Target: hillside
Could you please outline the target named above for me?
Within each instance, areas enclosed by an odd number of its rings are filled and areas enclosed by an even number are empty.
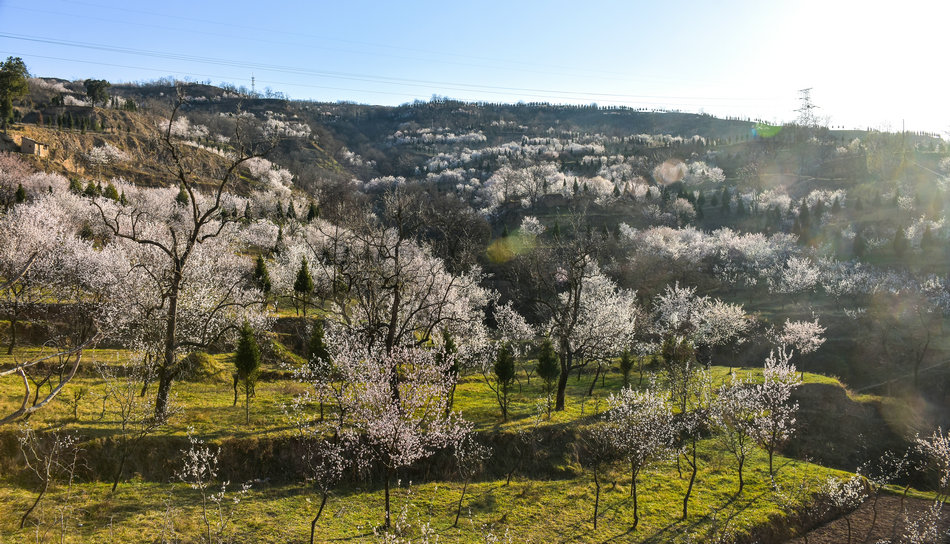
[[[892,525],[879,535],[896,539],[922,518],[902,519],[889,494],[899,489],[942,509],[947,477],[944,428],[950,423],[950,223],[950,147],[933,135],[843,131],[792,123],[781,126],[684,113],[564,105],[465,103],[440,98],[393,107],[286,100],[203,84],[173,86],[171,81],[109,87],[109,98],[92,107],[81,82],[32,78],[0,146],[0,341],[0,512],[0,540],[45,531],[67,541],[132,540],[148,532],[157,541],[343,540],[393,542],[553,542],[782,542],[829,520],[867,515],[863,502],[887,504]],[[26,155],[28,138],[48,145],[48,155]]]

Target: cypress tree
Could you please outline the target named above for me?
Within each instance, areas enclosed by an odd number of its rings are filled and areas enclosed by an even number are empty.
[[[444,368],[446,377],[450,379],[451,385],[448,402],[446,406],[446,416],[450,413],[454,404],[454,395],[459,374],[459,368],[457,356],[458,350],[457,346],[452,336],[447,330],[443,329],[442,334],[442,345],[436,355],[436,362],[439,367]],[[446,361],[450,362],[446,366]]]
[[[246,424],[249,424],[249,406],[250,398],[254,396],[254,390],[259,374],[261,359],[261,354],[252,329],[245,320],[239,332],[239,339],[236,351],[232,359],[235,366],[234,381],[234,402],[236,406],[238,386],[242,387],[245,393],[245,400]]]
[[[83,191],[83,195],[93,198],[101,196],[101,191],[97,185],[90,180]]]
[[[907,238],[903,227],[899,226],[895,234],[893,242],[893,248],[895,253],[898,257],[902,257],[906,253],[909,246],[909,242]]]
[[[496,359],[493,366],[493,370],[496,384],[495,391],[502,413],[503,421],[507,423],[510,387],[515,377],[515,362],[514,357],[510,349],[507,345],[502,345],[497,352]]]
[[[324,326],[322,321],[315,321],[313,324],[307,348],[307,358],[308,362],[312,368],[321,367],[330,363],[331,358],[328,347],[325,341],[325,333]]]
[[[297,274],[293,287],[295,294],[294,300],[295,310],[297,309],[298,301],[303,303],[303,314],[305,318],[308,304],[309,306],[310,297],[314,289],[314,284],[311,276],[306,258],[304,257],[301,262],[301,266]]]
[[[860,232],[856,234],[852,243],[852,251],[854,256],[858,258],[862,258],[866,256],[868,249],[866,241]]]
[[[315,219],[319,218],[319,208],[311,200],[308,210],[306,218],[309,223]]]
[[[262,255],[258,255],[255,265],[254,277],[258,286],[265,295],[270,292],[272,286],[266,262]]]
[[[120,196],[115,186],[112,182],[109,182],[107,186],[103,192],[103,196],[110,199],[114,201],[120,201]]]
[[[633,366],[633,359],[628,349],[626,349],[621,353],[620,364],[620,370],[622,374],[623,378],[623,384],[625,387],[629,385],[629,376]]]
[[[187,205],[190,201],[189,195],[184,185],[181,185],[179,192],[174,200],[180,205]]]
[[[328,347],[325,341],[325,331],[322,321],[316,321],[313,325],[307,347],[307,363],[313,378],[321,379],[325,379],[329,378],[332,372],[332,362]],[[322,396],[320,402],[320,419],[324,420],[324,404]]]
[[[297,220],[297,214],[292,200],[288,203],[286,215],[289,219],[293,220]]]
[[[284,248],[284,239],[282,226],[278,224],[278,231],[275,243],[273,250],[273,254],[280,255]]]
[[[19,183],[15,193],[15,203],[19,204],[25,201],[27,196],[24,188],[21,183]]]

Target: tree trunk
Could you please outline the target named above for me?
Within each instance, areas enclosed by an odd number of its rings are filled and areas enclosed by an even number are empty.
[[[599,377],[601,373],[601,366],[598,364],[595,375],[588,389],[587,396],[592,396],[593,390]]]
[[[238,399],[238,377],[236,373],[233,376],[233,401],[232,406],[236,406]]]
[[[10,343],[7,350],[7,355],[12,355],[13,351],[16,341],[17,320],[16,315],[16,304],[14,304],[13,314],[9,320],[10,324]]]
[[[568,359],[568,355],[562,355],[561,368],[561,372],[558,378],[555,407],[555,411],[563,411],[565,406],[565,395],[568,378],[568,374],[570,370],[570,365],[571,361]]]
[[[328,493],[324,492],[322,496],[321,502],[318,511],[316,515],[313,519],[311,523],[310,544],[314,544],[315,532],[315,528],[318,521],[321,515],[328,498]]]
[[[453,524],[453,528],[457,527],[457,525],[460,515],[462,504],[467,487],[468,479],[466,478],[463,483],[463,488],[458,502],[457,509],[457,513]]]
[[[118,468],[116,472],[113,484],[111,489],[111,493],[115,494],[119,481],[120,481],[129,452],[129,446],[126,442],[124,445]]]
[[[50,481],[49,474],[43,484],[44,485],[38,496],[34,502],[30,507],[24,514],[21,519],[19,526],[21,530],[24,526],[26,521],[31,513],[36,507],[48,489]]]
[[[248,387],[248,384],[245,384],[245,403],[246,421],[246,425],[249,425],[249,407],[250,391],[250,387]]]
[[[390,470],[387,466],[385,473],[384,487],[385,507],[385,515],[384,528],[388,530],[391,526],[390,509]]]
[[[773,482],[774,487],[774,477],[773,460],[775,448],[771,444],[768,449],[769,465],[769,472],[770,478]]]
[[[168,403],[172,381],[174,377],[176,361],[177,341],[177,314],[178,298],[182,276],[180,265],[176,262],[176,268],[169,292],[169,305],[167,313],[164,349],[162,365],[159,371],[159,385],[156,400],[155,418],[163,423],[167,419],[168,411]]]
[[[683,509],[682,520],[686,521],[688,514],[688,503],[694,484],[697,472],[696,447],[697,440],[693,436],[691,447],[691,459],[687,459],[691,467],[691,474],[687,490],[683,502]]]
[[[593,527],[596,531],[597,527],[597,521],[599,504],[600,486],[598,473],[595,469],[594,473],[595,489],[595,502],[593,520]]]
[[[745,459],[744,455],[738,457],[738,471],[739,485],[738,489],[737,494],[741,494],[744,486],[743,471],[743,467]]]
[[[632,477],[631,484],[631,493],[633,500],[633,505],[634,521],[631,529],[634,530],[636,529],[639,521],[638,512],[638,502],[636,484],[637,476],[635,472]]]
[[[167,420],[168,402],[172,381],[170,373],[162,368],[159,372],[159,380],[156,401],[155,415],[156,419],[163,422]]]

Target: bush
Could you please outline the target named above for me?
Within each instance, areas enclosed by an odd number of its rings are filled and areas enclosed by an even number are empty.
[[[184,359],[181,379],[185,381],[200,382],[231,382],[231,371],[225,368],[225,365],[217,360],[206,352],[197,351],[191,353]]]

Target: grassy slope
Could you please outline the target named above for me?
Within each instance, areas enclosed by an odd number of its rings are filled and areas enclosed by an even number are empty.
[[[641,522],[636,532],[629,532],[633,514],[625,474],[617,469],[603,486],[598,530],[593,533],[591,523],[594,489],[589,473],[562,480],[516,479],[506,487],[504,481],[482,481],[469,485],[463,505],[463,516],[457,529],[451,527],[461,486],[459,482],[432,482],[409,486],[406,481],[394,494],[394,516],[401,516],[404,536],[419,537],[421,524],[428,522],[441,539],[453,542],[483,542],[483,531],[491,527],[497,535],[509,531],[515,542],[579,542],[604,541],[618,537],[630,542],[667,542],[687,532],[705,542],[716,531],[746,532],[784,514],[780,498],[768,485],[764,456],[757,452],[746,475],[746,487],[741,496],[735,495],[737,481],[731,459],[722,456],[715,441],[706,441],[701,454],[702,467],[691,503],[690,517],[684,522],[679,520],[682,497],[687,480],[677,477],[675,462],[666,462],[642,474],[639,486]],[[72,529],[82,542],[135,541],[143,534],[159,534],[167,513],[180,535],[195,535],[201,528],[200,494],[184,485],[132,482],[121,486],[117,494],[110,497],[108,484],[77,484],[70,490],[74,499],[68,516]],[[303,541],[320,497],[303,486],[273,486],[257,483],[238,507],[233,529],[241,541]],[[320,525],[321,540],[369,541],[372,532],[382,521],[382,490],[350,487],[331,499]],[[35,497],[32,491],[14,485],[0,486],[0,511],[10,512],[0,517],[0,533],[17,539],[27,537],[32,531],[15,529],[20,515]],[[781,459],[778,481],[782,489],[792,490],[804,480],[811,492],[820,480],[838,472],[815,465]],[[65,490],[60,486],[44,503],[37,517],[50,524],[58,516]]]
[[[569,455],[559,461],[566,479],[517,479],[508,487],[501,481],[482,481],[469,486],[459,530],[450,527],[461,487],[458,482],[444,481],[412,485],[410,499],[404,481],[393,510],[407,509],[408,535],[419,536],[419,520],[427,520],[444,541],[481,542],[483,527],[495,527],[498,534],[508,529],[515,542],[578,542],[616,538],[663,543],[686,531],[701,536],[728,521],[728,528],[742,533],[783,515],[783,507],[768,483],[764,453],[756,452],[746,467],[746,488],[741,497],[734,497],[737,481],[733,460],[715,438],[702,442],[701,470],[691,504],[690,519],[678,522],[686,480],[679,478],[674,460],[647,471],[640,479],[641,527],[635,534],[625,534],[633,519],[626,478],[621,465],[611,474],[602,494],[601,527],[595,535],[589,532],[594,488],[590,474],[580,469]],[[187,486],[135,481],[120,486],[117,496],[109,496],[107,483],[83,483],[73,487],[73,523],[84,541],[130,540],[144,530],[156,535],[162,526],[169,503],[175,511],[170,517],[181,534],[194,535],[200,526],[199,496]],[[181,437],[188,428],[210,440],[238,437],[278,437],[290,434],[281,406],[303,387],[291,380],[260,383],[252,408],[251,425],[243,425],[243,404],[233,407],[229,381],[221,380],[202,383],[178,382],[173,390],[183,410],[160,435]],[[235,530],[249,541],[303,539],[318,498],[299,485],[269,485],[258,481],[240,508]],[[529,385],[521,372],[522,388],[514,387],[511,421],[502,424],[494,397],[479,374],[465,375],[456,394],[456,407],[482,431],[511,431],[533,427],[543,390],[541,382],[533,376]],[[332,501],[321,526],[326,538],[363,541],[382,518],[382,490],[353,487],[342,491]],[[87,394],[78,402],[78,421],[72,419],[72,409],[65,397],[30,421],[37,426],[45,424],[74,428],[85,435],[99,437],[115,433],[115,422],[108,414],[100,420],[103,386],[99,378],[81,377],[69,391],[85,388]],[[619,389],[621,378],[614,368],[588,398],[589,375],[569,380],[567,409],[541,421],[541,425],[563,426],[606,409],[606,395]],[[24,539],[28,533],[16,530],[17,512],[24,512],[34,497],[32,486],[0,476],[0,513],[0,534]],[[784,458],[779,461],[782,489],[789,490],[803,482],[813,491],[818,481],[837,471]],[[113,364],[128,356],[124,351],[97,350],[90,353],[90,359]],[[0,408],[11,406],[18,391],[14,382],[6,381],[0,390]],[[61,487],[45,503],[43,519],[50,522],[63,491]],[[726,380],[730,369],[713,366],[714,384]],[[806,374],[806,382],[837,383],[823,376]],[[758,369],[735,369],[753,378],[761,376]]]

